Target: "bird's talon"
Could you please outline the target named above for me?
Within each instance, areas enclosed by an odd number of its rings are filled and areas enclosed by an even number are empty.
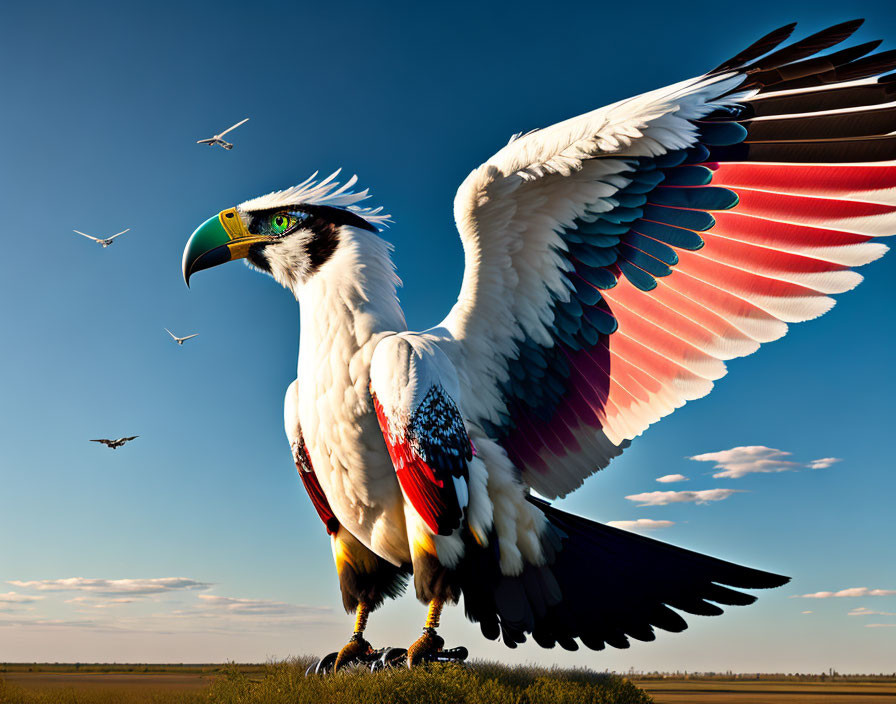
[[[359,633],[355,633],[349,641],[339,652],[335,660],[333,669],[336,671],[372,653],[373,649],[369,642]]]
[[[407,665],[410,669],[424,661],[431,659],[444,648],[444,639],[436,633],[435,628],[424,628],[422,635],[408,648],[407,655]]]

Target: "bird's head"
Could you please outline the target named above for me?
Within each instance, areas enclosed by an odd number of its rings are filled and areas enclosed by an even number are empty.
[[[193,273],[233,260],[244,258],[253,266],[272,275],[282,285],[293,289],[315,275],[334,254],[342,241],[354,231],[378,232],[378,226],[388,221],[388,215],[381,214],[381,208],[363,208],[355,205],[368,197],[367,190],[355,193],[349,190],[357,180],[354,176],[343,185],[335,182],[338,171],[319,183],[314,181],[315,175],[295,187],[256,198],[221,212],[201,224],[190,237],[183,254],[183,274],[187,285]]]

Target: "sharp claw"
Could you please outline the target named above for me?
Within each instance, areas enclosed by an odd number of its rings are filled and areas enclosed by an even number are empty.
[[[335,660],[333,669],[336,671],[350,664],[359,658],[371,652],[372,648],[369,642],[364,639],[361,635],[356,633],[344,647],[339,652]]]
[[[407,655],[407,664],[408,668],[412,668],[421,662],[431,657],[442,649],[444,645],[444,639],[436,633],[435,628],[425,628],[422,635],[408,648]]]

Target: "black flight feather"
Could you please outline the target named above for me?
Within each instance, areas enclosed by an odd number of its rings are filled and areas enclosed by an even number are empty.
[[[836,25],[816,33],[776,51],[743,68],[745,72],[757,72],[777,68],[800,60],[838,44],[853,34],[865,20],[857,19]]]
[[[796,23],[791,23],[769,33],[732,58],[724,62],[713,70],[709,71],[708,76],[736,69],[772,50],[788,38],[796,27]]]

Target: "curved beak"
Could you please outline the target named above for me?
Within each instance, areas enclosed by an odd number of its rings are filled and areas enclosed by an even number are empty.
[[[185,283],[189,286],[190,278],[195,272],[222,264],[229,261],[246,257],[252,244],[272,241],[272,237],[261,235],[251,235],[235,207],[223,211],[207,220],[198,227],[191,236],[184,250],[182,265]]]

